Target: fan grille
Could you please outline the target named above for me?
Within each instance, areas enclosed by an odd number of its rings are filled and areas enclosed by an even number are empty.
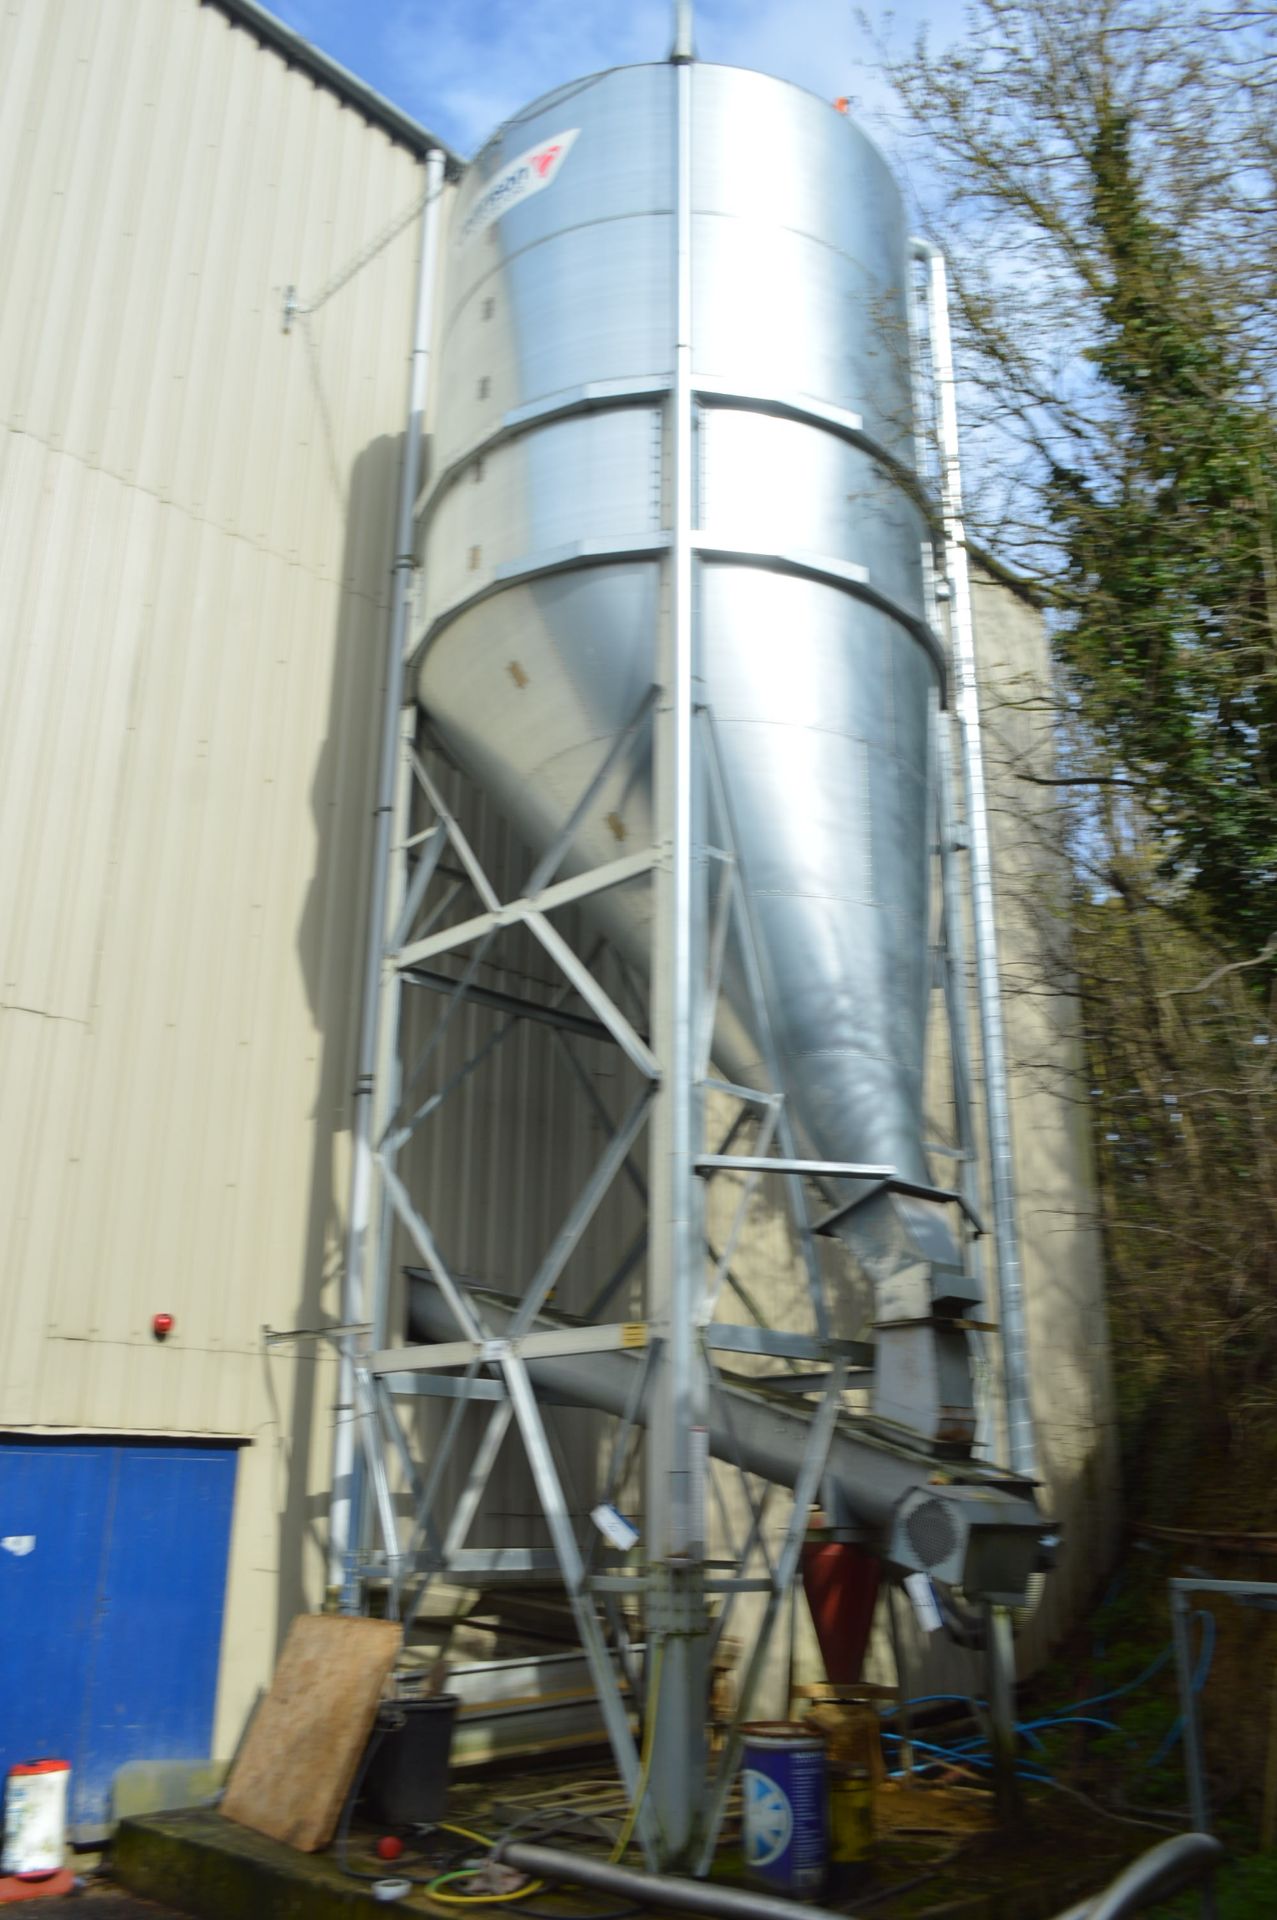
[[[929,1569],[939,1564],[951,1554],[958,1542],[957,1528],[947,1504],[939,1498],[930,1498],[918,1505],[909,1515],[906,1522],[906,1531],[912,1550],[922,1566]]]

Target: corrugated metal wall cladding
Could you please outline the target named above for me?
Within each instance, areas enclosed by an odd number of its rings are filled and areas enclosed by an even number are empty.
[[[420,201],[424,170],[403,148],[197,0],[21,0],[0,18],[0,242],[11,294],[0,306],[0,836],[0,1026],[5,1365],[0,1420],[253,1432],[269,1421],[260,1325],[316,1324],[335,1294],[375,743],[418,236],[412,219],[305,322],[282,331],[284,287],[312,298]],[[167,1349],[150,1340],[150,1315],[163,1306],[179,1323]]]
[[[0,322],[0,408],[6,421],[216,523],[325,571],[341,562],[342,461],[391,385],[398,419],[406,344],[398,254],[416,250],[413,227],[364,270],[356,293],[313,317],[305,353],[279,324],[287,284],[305,298],[317,291],[421,192],[421,168],[399,147],[213,10],[173,0],[109,0],[97,9],[51,0],[19,7],[8,91],[26,79],[41,95],[37,114],[10,113],[6,123],[30,121],[0,224],[8,258],[21,266],[26,298],[7,301]],[[259,439],[251,464],[236,447],[236,426]],[[387,310],[396,350],[384,353]],[[319,455],[296,470],[294,453]]]

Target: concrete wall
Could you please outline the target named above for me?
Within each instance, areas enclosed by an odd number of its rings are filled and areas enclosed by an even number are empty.
[[[987,582],[975,583],[974,608],[984,744],[989,784],[1000,954],[1011,1083],[1012,1121],[1034,1412],[1044,1507],[1063,1527],[1060,1567],[1045,1583],[1034,1617],[1021,1633],[1021,1660],[1036,1665],[1075,1616],[1112,1559],[1119,1516],[1117,1428],[1090,1134],[1089,1098],[1077,1003],[1070,991],[1068,930],[1061,917],[1063,877],[1054,790],[1048,785],[1054,762],[1048,662],[1042,621],[1034,611]]]

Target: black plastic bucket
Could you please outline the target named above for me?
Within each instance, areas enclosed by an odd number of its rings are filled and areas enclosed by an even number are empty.
[[[370,1743],[376,1743],[365,1773],[361,1797],[364,1816],[373,1823],[394,1828],[437,1822],[445,1811],[453,1725],[459,1703],[458,1696],[445,1694],[383,1704]]]

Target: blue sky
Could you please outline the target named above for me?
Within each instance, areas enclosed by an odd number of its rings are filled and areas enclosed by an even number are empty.
[[[671,10],[667,0],[267,0],[280,18],[466,155],[505,117],[552,86],[611,65],[663,58],[669,49]],[[860,117],[883,137],[888,97],[874,70],[873,36],[858,25],[856,0],[701,0],[696,9],[696,46],[701,58],[758,68],[798,82],[831,99],[844,94],[857,103]],[[889,37],[898,42],[923,24],[940,43],[957,34],[962,0],[899,0]]]

